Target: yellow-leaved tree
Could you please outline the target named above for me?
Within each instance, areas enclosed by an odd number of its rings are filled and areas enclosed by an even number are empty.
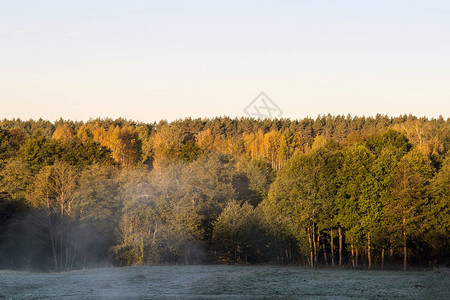
[[[139,135],[135,128],[127,125],[123,127],[116,126],[111,128],[108,132],[106,141],[107,147],[111,150],[113,154],[113,158],[123,166],[128,167],[134,166],[140,161],[141,155],[141,142],[139,138]]]

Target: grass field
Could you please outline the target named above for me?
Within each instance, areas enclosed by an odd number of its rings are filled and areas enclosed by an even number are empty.
[[[184,299],[342,299],[450,299],[450,274],[449,270],[411,272],[322,269],[313,269],[292,267],[260,266],[158,266],[154,267],[134,267],[84,270],[65,273],[33,273],[6,271],[0,271],[0,299],[171,299],[175,298]]]

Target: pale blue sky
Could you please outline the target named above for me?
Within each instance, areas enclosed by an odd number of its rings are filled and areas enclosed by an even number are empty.
[[[185,117],[244,116],[243,109],[263,90],[284,110],[284,117],[298,118],[327,113],[361,115],[388,114],[394,116],[405,113],[431,117],[440,116],[449,117],[450,107],[450,1],[444,1],[230,1],[110,1],[13,0],[0,2],[0,118],[42,118],[54,120],[60,117],[85,121],[91,117],[124,117],[142,121],[169,120]]]

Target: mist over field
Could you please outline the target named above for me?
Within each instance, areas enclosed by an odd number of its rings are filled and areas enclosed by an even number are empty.
[[[448,299],[450,295],[448,284],[450,274],[448,269],[420,272],[341,270],[311,269],[291,267],[261,266],[181,266],[163,267],[131,267],[108,269],[98,269],[48,274],[12,272],[0,271],[0,298],[9,299],[161,299],[362,299]]]

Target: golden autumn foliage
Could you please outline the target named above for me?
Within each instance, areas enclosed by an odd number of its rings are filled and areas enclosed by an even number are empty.
[[[196,134],[196,141],[199,147],[211,151],[211,150],[215,150],[215,140],[216,138],[212,133],[210,129],[206,129],[208,130],[200,131],[200,132]]]
[[[107,135],[106,130],[104,127],[100,126],[98,122],[94,122],[96,123],[86,123],[82,125],[79,129],[76,136],[82,140],[87,140],[91,139],[101,145],[106,146],[107,144]]]
[[[421,119],[416,119],[414,120],[409,120],[403,123],[394,125],[393,128],[398,131],[404,133],[411,143],[415,144],[417,149],[423,153],[427,155],[434,154],[442,154],[444,149],[443,141],[439,139],[439,134],[437,128],[431,123]]]
[[[58,126],[55,130],[52,136],[53,139],[65,141],[72,139],[74,136],[74,132],[72,128],[71,129],[67,123],[65,123],[63,124]]]
[[[323,136],[320,135],[315,137],[313,145],[311,146],[311,150],[313,150],[317,149],[326,145],[327,141],[327,139]]]
[[[116,126],[108,130],[106,141],[106,146],[111,150],[113,154],[113,158],[117,161],[122,165],[126,167],[134,166],[140,161],[141,153],[141,141],[139,140],[138,133],[133,127],[129,126],[120,127]]]

